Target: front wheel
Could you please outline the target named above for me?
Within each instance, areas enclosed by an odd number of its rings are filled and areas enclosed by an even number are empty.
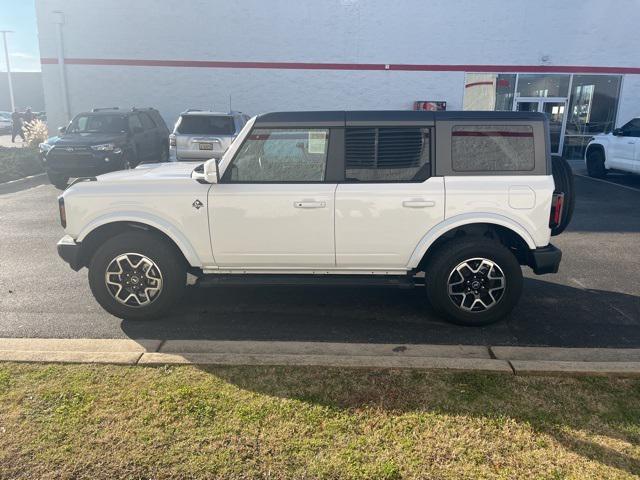
[[[97,249],[89,265],[89,284],[95,298],[106,311],[120,318],[134,320],[149,320],[159,318],[168,311],[181,296],[186,286],[186,264],[177,251],[163,239],[149,232],[125,232],[108,240]]]
[[[602,151],[598,149],[592,149],[587,155],[587,167],[588,175],[594,178],[602,178],[606,176],[607,172],[605,165],[605,159],[604,155]]]
[[[426,271],[426,284],[428,297],[433,307],[450,321],[464,325],[485,325],[498,321],[510,313],[517,303],[521,294],[523,281],[521,267],[512,252],[498,242],[484,237],[468,237],[452,240],[445,244],[434,253]]]
[[[47,175],[50,182],[52,184],[57,188],[61,190],[63,190],[67,188],[69,178],[63,175],[55,174],[47,171]]]

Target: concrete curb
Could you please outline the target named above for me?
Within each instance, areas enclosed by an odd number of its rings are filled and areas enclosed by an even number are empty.
[[[0,362],[102,363],[125,365],[163,365],[167,364],[222,365],[269,365],[421,369],[451,371],[493,372],[520,375],[589,375],[640,376],[640,349],[597,348],[515,347],[496,347],[456,345],[427,345],[363,344],[312,342],[180,340],[84,339],[32,339],[0,338]]]

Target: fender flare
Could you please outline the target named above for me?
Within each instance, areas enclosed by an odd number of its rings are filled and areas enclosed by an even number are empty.
[[[124,211],[117,214],[107,214],[97,217],[88,224],[84,226],[77,236],[76,241],[80,243],[92,232],[96,229],[107,224],[123,222],[132,222],[147,225],[160,231],[170,238],[182,253],[187,261],[191,266],[198,267],[202,267],[202,262],[189,240],[184,235],[180,230],[170,223],[163,219],[145,212],[131,211]]]
[[[501,226],[507,228],[520,236],[530,249],[535,249],[536,245],[532,236],[523,226],[509,218],[501,215],[490,213],[469,213],[455,216],[444,220],[429,230],[422,238],[414,250],[407,265],[408,269],[416,268],[428,250],[441,236],[454,229],[465,225],[480,224],[491,224]]]

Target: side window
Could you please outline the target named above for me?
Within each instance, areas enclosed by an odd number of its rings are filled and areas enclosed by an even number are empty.
[[[325,177],[329,136],[329,131],[325,129],[254,129],[249,135],[236,155],[229,169],[229,177],[224,179],[232,183],[255,182],[323,182]]]
[[[141,113],[139,114],[142,125],[145,130],[149,130],[157,128],[156,127],[156,125],[149,115],[145,113]]]
[[[422,182],[430,177],[430,129],[426,128],[347,128],[345,136],[345,181],[350,182]]]
[[[455,172],[509,171],[532,171],[535,166],[534,134],[531,126],[507,125],[466,125],[452,127],[451,149],[452,167]]]
[[[640,119],[637,118],[630,121],[622,127],[623,132],[624,136],[636,137],[640,137]]]
[[[143,129],[143,127],[138,115],[130,115],[128,118],[128,122],[129,130],[134,133],[139,130]]]

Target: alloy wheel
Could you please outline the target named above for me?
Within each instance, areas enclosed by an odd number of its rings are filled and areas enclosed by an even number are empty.
[[[107,289],[113,298],[120,303],[129,307],[145,307],[159,297],[163,287],[163,277],[158,265],[146,256],[136,253],[126,253],[118,256],[109,263],[105,273],[105,282]]]
[[[471,258],[460,263],[450,272],[447,283],[449,299],[460,309],[470,312],[480,312],[485,311],[495,306],[503,296],[506,288],[506,278],[501,268],[494,262],[485,258]]]

